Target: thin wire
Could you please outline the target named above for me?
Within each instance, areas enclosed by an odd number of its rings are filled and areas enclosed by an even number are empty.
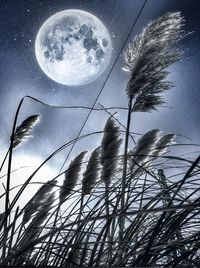
[[[107,82],[118,60],[132,32],[140,16],[143,11],[146,4],[148,0],[145,0],[136,18],[135,19],[131,28],[128,35],[127,36],[124,43],[117,56],[114,62],[112,67],[109,72],[107,77],[102,86],[93,104],[91,109],[88,114],[77,136],[77,138],[79,138],[93,110]],[[60,173],[64,167],[71,153],[75,146],[76,142],[77,141],[75,141],[70,149],[70,150],[59,172]]]
[[[88,110],[103,111],[105,110],[105,108],[102,109],[103,108],[97,108],[85,106],[62,106],[49,104],[38,99],[34,97],[27,95],[23,98],[28,98],[37,102],[43,105],[51,108],[60,109],[84,109]],[[113,106],[115,107],[110,107],[106,108],[108,110],[127,110],[129,109],[125,107]]]

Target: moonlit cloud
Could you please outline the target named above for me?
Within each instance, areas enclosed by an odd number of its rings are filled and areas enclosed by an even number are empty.
[[[9,145],[9,141],[14,115],[18,104],[21,98],[26,95],[31,95],[49,104],[66,106],[77,105],[82,105],[91,107],[115,61],[117,56],[127,37],[142,4],[142,0],[116,0],[87,1],[77,0],[64,1],[60,0],[54,1],[49,0],[41,1],[23,1],[19,0],[17,6],[15,1],[2,1],[1,5],[0,28],[1,37],[0,60],[1,64],[0,79],[0,104],[1,108],[0,119],[0,152],[1,158]],[[59,11],[73,8],[82,9],[90,12],[102,20],[112,37],[113,52],[110,63],[105,72],[93,82],[83,86],[72,87],[59,84],[46,76],[40,68],[35,57],[34,41],[39,30],[44,21]],[[193,58],[189,57],[178,63],[170,69],[172,74],[169,78],[175,82],[176,87],[166,95],[167,103],[171,108],[160,108],[159,112],[135,114],[133,118],[132,131],[142,133],[157,127],[167,133],[181,134],[193,139],[198,144],[200,127],[199,120],[200,109],[199,70],[200,55],[199,50],[200,37],[199,30],[199,14],[197,1],[191,0],[189,5],[187,0],[159,1],[149,0],[131,34],[130,41],[135,35],[140,33],[143,27],[152,19],[156,18],[168,11],[181,11],[186,20],[186,31],[195,31],[192,35],[188,36],[183,45],[187,48],[186,55],[194,54]],[[32,114],[41,114],[41,122],[33,132],[33,137],[17,150],[14,155],[13,168],[23,165],[32,165],[36,166],[59,146],[75,138],[88,114],[87,110],[52,109],[26,99],[19,116],[19,123]],[[123,59],[121,54],[97,102],[97,107],[99,102],[106,107],[113,106],[127,106],[127,98],[125,92],[128,76],[122,71]],[[83,131],[84,134],[102,129],[109,115],[106,111],[92,113]],[[57,172],[62,165],[69,151],[69,146],[53,159],[47,166],[46,176],[37,176],[37,180],[49,180],[51,176]],[[78,142],[69,158],[69,162],[80,150],[91,150],[100,144],[101,135],[96,135]],[[19,170],[12,175],[13,183],[22,182],[36,167]],[[112,110],[118,112],[118,118],[122,124],[126,124],[126,111]],[[178,136],[178,141],[185,141]],[[75,50],[81,48],[74,46]],[[84,64],[86,58],[81,60]],[[28,189],[30,193],[33,186]]]
[[[12,189],[13,188],[10,193],[10,197],[13,198],[22,185],[44,160],[44,159],[41,158],[37,156],[28,155],[30,154],[24,152],[18,153],[14,151],[14,153],[12,163],[11,183],[10,188]],[[58,173],[58,171],[49,164],[48,163],[42,167],[37,173],[31,181],[31,182],[28,186],[19,200],[17,204],[23,206],[24,206],[24,200],[29,200],[31,196],[35,193],[40,186],[45,183],[49,180],[53,179]],[[1,182],[0,183],[6,185],[7,173],[7,166],[6,164],[2,170],[0,178]],[[5,192],[4,191],[3,186],[1,185],[1,193]],[[3,156],[5,152],[1,154]],[[3,158],[1,156],[1,162]],[[2,208],[1,212],[2,210],[3,212],[3,206]]]

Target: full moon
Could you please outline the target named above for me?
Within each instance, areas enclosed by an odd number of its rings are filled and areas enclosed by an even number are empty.
[[[70,86],[78,86],[86,84],[94,80],[103,73],[110,61],[112,50],[112,46],[110,34],[104,24],[95,16],[90,13],[81,10],[73,9],[69,9],[56,13],[44,22],[37,35],[35,43],[35,50],[36,58],[43,72],[50,78],[58,83]]]

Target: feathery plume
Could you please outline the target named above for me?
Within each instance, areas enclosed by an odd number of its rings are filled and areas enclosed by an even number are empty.
[[[149,131],[142,136],[138,141],[135,146],[133,151],[130,151],[128,155],[131,156],[131,160],[130,167],[132,171],[139,171],[141,166],[141,169],[143,169],[151,158],[157,147],[156,146],[163,132],[158,129],[154,129],[154,130]]]
[[[23,141],[29,137],[30,137],[30,132],[40,120],[40,116],[38,115],[32,115],[26,119],[17,127],[14,135],[13,144],[13,148],[15,148],[20,145]]]
[[[32,218],[34,214],[36,214],[41,210],[44,205],[49,203],[48,199],[51,192],[57,181],[54,181],[53,183],[50,181],[49,181],[42,186],[39,189],[31,200],[27,205],[25,208],[23,218],[23,224],[25,224]]]
[[[181,59],[183,52],[179,49],[177,45],[183,38],[186,35],[182,28],[184,20],[180,13],[181,12],[172,12],[164,15],[153,21],[147,25],[139,36],[136,36],[132,43],[130,43],[124,54],[125,64],[123,70],[127,71],[130,75],[130,79],[128,83],[126,91],[129,98],[134,98],[135,102],[131,110],[137,112],[147,112],[156,109],[156,106],[163,104],[164,101],[158,94],[173,87],[173,83],[165,80],[169,73],[165,69],[172,64]]]
[[[41,226],[44,221],[45,221],[49,214],[49,212],[55,199],[54,193],[51,193],[45,201],[46,202],[43,202],[37,214],[35,215],[30,223],[23,234],[23,238],[21,240],[18,245],[18,249],[19,248],[25,244],[30,242],[32,240],[37,238],[37,237],[40,233],[42,228]],[[24,256],[30,252],[28,251],[27,251]]]
[[[154,158],[158,157],[164,154],[167,150],[169,146],[175,143],[175,141],[176,135],[174,134],[168,134],[161,137],[156,146],[156,149],[154,153],[153,154]]]
[[[63,201],[72,191],[75,187],[77,183],[81,169],[82,162],[84,157],[87,152],[88,151],[83,151],[76,157],[72,160],[68,168],[65,173],[65,177],[62,188],[61,187],[60,194],[60,201],[63,202]]]
[[[122,139],[120,139],[119,132],[119,128],[115,123],[114,119],[111,117],[109,117],[105,125],[103,138],[101,144],[101,160],[102,168],[101,179],[108,185],[110,184],[110,180],[116,169],[118,161],[118,154],[120,147]]]
[[[48,198],[46,198],[46,202],[43,202],[41,206],[39,211],[33,219],[31,223],[30,222],[30,227],[34,229],[36,229],[40,227],[46,218],[49,214],[49,210],[50,210],[55,199],[54,193],[50,193],[52,194],[49,194]]]
[[[149,131],[142,136],[138,141],[133,150],[128,152],[129,158],[129,164],[132,171],[139,171],[141,166],[141,169],[145,168],[146,166],[150,164],[150,162],[154,160],[166,152],[168,147],[172,144],[173,144],[176,136],[175,134],[171,134],[163,135],[161,130],[155,129],[150,131]]]
[[[85,195],[90,194],[97,180],[99,175],[100,165],[100,147],[98,147],[92,152],[87,165],[86,170],[83,175],[82,186],[82,191],[83,195]]]

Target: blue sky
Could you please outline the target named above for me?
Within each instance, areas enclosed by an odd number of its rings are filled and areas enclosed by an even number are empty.
[[[123,58],[122,54],[117,58],[124,43],[143,4],[142,0],[82,0],[65,1],[61,0],[54,1],[50,0],[1,0],[0,21],[0,61],[1,65],[0,76],[0,103],[1,107],[0,120],[0,140],[2,151],[8,146],[10,133],[16,107],[22,97],[26,95],[30,95],[50,104],[67,106],[74,105],[92,106],[94,101],[104,82],[108,78],[107,82],[97,102],[102,104],[106,107],[115,106],[127,106],[127,98],[125,92],[128,76],[122,71],[123,63]],[[44,21],[57,12],[72,8],[80,9],[90,12],[101,20],[105,24],[111,35],[113,47],[112,57],[109,65],[105,72],[98,79],[87,85],[76,87],[71,87],[59,84],[47,77],[40,68],[36,60],[34,49],[34,43],[38,31]],[[196,143],[200,142],[199,134],[200,122],[199,118],[200,110],[200,91],[199,86],[200,78],[199,74],[200,68],[200,26],[199,16],[200,8],[200,2],[196,0],[148,0],[135,26],[127,43],[133,39],[135,35],[140,33],[144,26],[151,20],[169,11],[181,11],[186,20],[185,30],[193,33],[184,40],[182,44],[186,51],[186,58],[170,67],[171,74],[168,78],[175,82],[176,87],[165,95],[169,108],[160,108],[159,112],[136,114],[133,119],[132,131],[142,133],[150,129],[158,128],[167,133],[176,133],[190,138]],[[31,114],[38,114],[42,116],[41,124],[35,129],[33,138],[18,149],[18,153],[25,156],[28,154],[38,159],[43,159],[58,146],[74,138],[80,129],[89,111],[60,109],[51,109],[29,100],[26,100],[20,113],[19,123]],[[83,131],[85,133],[102,129],[108,116],[105,111],[92,113]],[[78,144],[72,153],[72,157],[81,149],[91,149],[99,143],[100,137],[95,136]],[[67,154],[67,149],[52,163],[55,165],[61,165]],[[118,118],[124,125],[127,117],[124,112],[115,110],[119,113]],[[188,142],[187,139],[178,137],[178,142]],[[117,61],[109,77],[107,77],[115,61]]]

